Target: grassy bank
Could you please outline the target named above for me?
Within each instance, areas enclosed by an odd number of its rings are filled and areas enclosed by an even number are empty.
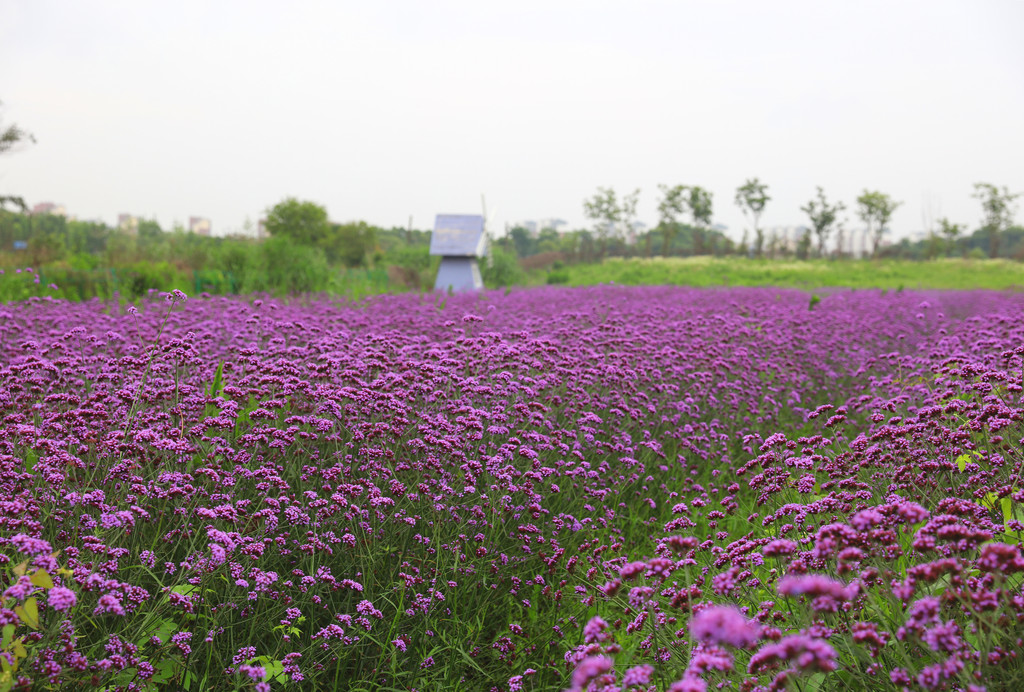
[[[853,260],[841,261],[816,260],[808,261],[775,260],[701,256],[688,258],[608,259],[599,264],[577,264],[558,270],[560,282],[574,287],[612,282],[628,285],[736,286],[777,286],[810,289],[833,287],[899,289],[933,289],[966,290],[971,289],[1024,290],[1024,264],[1006,260],[972,260],[953,258],[922,262],[896,260],[862,261]]]

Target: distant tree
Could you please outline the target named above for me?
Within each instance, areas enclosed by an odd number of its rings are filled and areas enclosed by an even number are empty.
[[[621,206],[621,214],[622,234],[625,238],[628,244],[632,244],[635,239],[634,236],[636,223],[636,210],[640,193],[638,188],[631,193],[623,196]]]
[[[872,256],[877,256],[883,234],[888,231],[888,224],[894,212],[902,203],[892,200],[889,195],[876,191],[869,191],[865,190],[863,194],[857,198],[858,209],[857,213],[866,226],[866,231],[871,239],[872,247]]]
[[[841,259],[846,255],[846,235],[845,220],[837,222],[836,231],[836,241],[835,245],[836,251],[836,256]]]
[[[659,220],[658,229],[662,236],[662,247],[661,254],[667,258],[672,241],[679,232],[679,216],[683,214],[686,203],[684,196],[687,187],[678,185],[672,187],[662,184],[658,186],[662,196],[658,203]]]
[[[693,236],[694,254],[707,254],[710,249],[707,243],[708,229],[711,225],[713,206],[713,193],[699,186],[685,186],[686,195],[684,201],[690,212],[693,223]]]
[[[21,211],[22,214],[27,214],[29,210],[26,203],[22,197],[9,195],[5,196],[0,196],[0,210],[2,210],[9,204],[13,207]]]
[[[946,250],[948,255],[953,255],[959,241],[960,236],[964,233],[964,227],[960,224],[951,223],[948,218],[939,219],[940,232],[945,241]]]
[[[782,251],[782,243],[777,230],[773,229],[768,237],[767,248],[767,253],[770,259],[775,259],[777,252]]]
[[[1005,185],[1001,190],[994,185],[987,183],[976,183],[974,187],[975,191],[972,197],[981,201],[983,213],[982,227],[989,241],[989,256],[993,258],[997,257],[999,253],[1000,234],[1013,225],[1013,219],[1016,209],[1015,201],[1021,193],[1011,194]]]
[[[597,193],[583,202],[584,216],[594,222],[594,228],[598,243],[599,258],[603,258],[607,250],[609,239],[620,237],[623,233],[623,226],[629,223],[635,215],[635,211],[640,191],[636,190],[632,193],[624,196],[620,202],[613,188],[603,188],[599,187]]]
[[[811,232],[812,234],[811,228],[805,228],[803,233],[798,241],[796,249],[796,255],[799,260],[807,260],[809,256],[812,243]]]
[[[140,219],[137,232],[140,240],[150,242],[156,241],[162,236],[163,232],[158,223],[154,220]]]
[[[520,226],[515,226],[508,232],[517,257],[522,258],[534,254],[534,240],[531,236],[527,228]]]
[[[762,183],[755,177],[746,181],[744,185],[736,189],[735,202],[741,209],[745,215],[750,215],[752,219],[755,239],[754,244],[755,256],[762,257],[764,248],[764,235],[759,226],[759,220],[766,204],[771,199],[766,193],[768,186]]]
[[[330,262],[340,262],[348,267],[354,267],[365,266],[377,248],[376,239],[376,229],[363,221],[343,224],[330,224],[330,230],[327,238],[322,245],[325,255]]]
[[[0,119],[0,155],[14,151],[20,145],[27,143],[35,143],[35,138],[31,133],[23,129],[16,124],[12,123],[5,127]],[[2,107],[2,102],[0,102],[0,107]]]
[[[598,242],[600,256],[602,259],[606,251],[609,238],[613,235],[621,221],[621,210],[614,188],[603,188],[599,187],[597,193],[583,202],[584,215],[594,223],[594,229]]]
[[[941,255],[944,247],[944,242],[940,235],[933,230],[929,230],[923,242],[924,246],[924,251],[925,257],[929,260],[933,260]]]
[[[558,252],[560,237],[557,230],[546,226],[539,231],[535,244],[537,252]]]
[[[331,228],[326,209],[322,206],[312,202],[299,200],[293,197],[289,197],[267,210],[266,229],[271,236],[286,238],[302,245],[322,247],[329,236]]]
[[[807,214],[810,219],[813,232],[817,239],[817,252],[819,256],[824,256],[826,242],[838,218],[839,213],[846,208],[841,201],[833,205],[829,205],[824,194],[822,187],[817,186],[817,199],[810,200],[801,210]]]

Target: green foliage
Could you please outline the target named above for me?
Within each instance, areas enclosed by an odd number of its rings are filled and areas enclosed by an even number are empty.
[[[536,254],[536,243],[534,239],[526,228],[520,226],[516,226],[509,230],[509,236],[517,256],[521,258]]]
[[[514,253],[504,249],[493,243],[488,259],[481,261],[481,273],[485,286],[489,288],[494,288],[512,286],[521,282],[523,278],[523,272]]]
[[[831,206],[827,201],[822,187],[817,186],[817,199],[810,200],[801,210],[807,214],[810,219],[812,229],[818,240],[817,251],[819,257],[825,257],[825,244],[840,213],[846,208],[841,201]]]
[[[331,224],[329,234],[323,245],[328,261],[335,263],[339,262],[348,267],[359,267],[368,265],[370,256],[377,249],[375,228],[362,221],[343,224]]]
[[[811,236],[811,229],[805,229],[798,242],[796,253],[797,259],[805,260],[809,258],[810,252],[810,248],[812,243]]]
[[[672,239],[679,233],[679,218],[683,213],[685,204],[684,195],[686,188],[682,184],[671,187],[661,184],[659,188],[663,194],[658,204],[659,222],[657,229],[662,235],[662,256],[667,258]]]
[[[712,193],[698,186],[686,186],[687,195],[684,199],[686,205],[689,209],[693,220],[693,253],[699,255],[709,252],[707,233],[707,227],[711,225],[712,213]]]
[[[940,231],[945,241],[947,256],[953,256],[959,240],[965,231],[963,225],[951,223],[948,218],[939,219]]]
[[[751,215],[755,236],[754,254],[758,257],[763,256],[764,246],[764,235],[759,226],[759,219],[767,203],[771,198],[767,194],[768,186],[760,182],[758,177],[746,180],[745,184],[737,188],[734,200],[736,205],[742,210],[745,215]]]
[[[331,228],[326,209],[322,206],[313,202],[301,201],[293,197],[289,197],[267,210],[266,229],[271,236],[287,238],[296,243],[309,246],[322,246],[329,237]]]
[[[1001,190],[996,186],[989,183],[976,183],[974,187],[975,191],[972,196],[981,202],[983,214],[982,229],[986,234],[989,244],[989,256],[995,258],[999,256],[1000,240],[1000,234],[1012,225],[1016,209],[1015,200],[1021,196],[1020,192],[1013,195],[1005,185]]]
[[[857,199],[858,208],[857,213],[860,219],[866,224],[872,243],[872,255],[877,256],[880,243],[884,233],[888,231],[888,224],[894,212],[903,203],[895,201],[887,194],[876,191],[865,190]]]
[[[569,272],[562,262],[555,262],[551,270],[547,275],[546,282],[549,285],[558,285],[567,284],[569,280]]]
[[[640,189],[622,197],[621,202],[612,188],[603,188],[599,187],[597,193],[583,203],[584,215],[594,223],[594,227],[598,240],[600,256],[604,255],[607,250],[609,239],[615,239],[624,237],[626,233],[630,231],[632,222],[635,218]]]
[[[331,272],[323,251],[318,248],[297,244],[287,237],[278,236],[271,238],[262,243],[259,268],[251,276],[250,284],[244,286],[246,291],[264,291],[281,295],[323,291],[330,280]]]
[[[22,144],[33,143],[36,141],[33,135],[16,124],[12,123],[4,127],[2,121],[0,121],[0,155],[8,153],[13,151]],[[3,102],[0,102],[1,107]]]

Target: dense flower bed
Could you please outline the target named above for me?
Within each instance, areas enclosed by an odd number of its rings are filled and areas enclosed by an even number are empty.
[[[800,292],[771,289],[709,290],[605,287],[472,295],[383,297],[360,304],[165,296],[134,307],[37,299],[0,307],[0,669],[0,690],[57,686],[152,690],[173,683],[187,689],[605,690],[800,689],[1013,689],[1024,685],[1022,558],[1021,403],[1024,297],[1014,294],[837,292],[817,302]]]

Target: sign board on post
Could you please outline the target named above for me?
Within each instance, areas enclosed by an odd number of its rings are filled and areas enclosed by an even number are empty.
[[[479,269],[478,258],[484,255],[486,247],[486,237],[484,231],[484,217],[479,215],[461,215],[439,214],[436,218],[434,230],[431,237],[430,254],[442,256],[441,262],[435,282],[435,290],[446,290],[461,291],[483,289],[483,284]]]

